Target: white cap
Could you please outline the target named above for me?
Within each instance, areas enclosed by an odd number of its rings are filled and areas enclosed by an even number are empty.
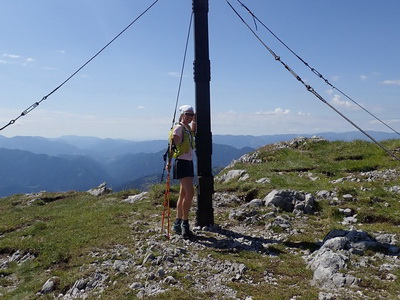
[[[194,112],[194,110],[192,106],[188,105],[184,105],[180,107],[179,110],[181,114],[185,113],[191,111],[189,112]]]

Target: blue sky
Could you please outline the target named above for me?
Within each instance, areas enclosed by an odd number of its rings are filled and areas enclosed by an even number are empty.
[[[165,139],[171,125],[192,4],[192,0],[160,0],[127,31],[73,78],[30,113],[2,131],[0,135],[58,137],[64,135],[75,135],[138,140]],[[400,0],[339,0],[333,1],[263,0],[256,1],[242,0],[260,20],[293,50],[333,84],[396,130],[400,131],[400,17]],[[16,117],[24,110],[57,87],[149,6],[154,0],[2,0],[0,4],[0,25],[2,29],[0,45],[0,128]],[[266,50],[236,16],[224,0],[210,0],[209,24],[211,71],[211,105],[213,134],[229,134],[260,135],[291,133],[315,133],[327,131],[341,132],[355,130],[352,126],[310,93]],[[315,76],[269,33],[259,23],[257,32],[264,42],[308,84],[329,102],[365,130],[390,131],[385,127]],[[193,59],[193,33],[189,45],[179,104],[194,104]],[[229,0],[254,29],[254,22],[236,0]]]

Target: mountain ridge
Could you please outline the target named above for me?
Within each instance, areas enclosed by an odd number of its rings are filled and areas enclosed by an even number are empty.
[[[95,155],[67,154],[54,155],[33,153],[25,150],[0,148],[0,178],[4,179],[0,183],[0,198],[11,194],[30,193],[40,192],[44,190],[52,192],[71,190],[83,191],[97,186],[103,182],[107,182],[115,191],[130,188],[142,189],[146,187],[142,182],[159,183],[164,166],[163,156],[165,150],[152,153],[127,153],[105,159]],[[233,160],[255,149],[249,148],[237,149],[231,146],[214,144],[213,167],[219,169],[223,168]]]
[[[52,139],[40,137],[18,137],[8,138],[0,135],[0,160],[2,167],[0,171],[0,175],[3,180],[0,186],[0,198],[14,193],[27,193],[38,192],[42,190],[52,191],[71,190],[85,190],[106,182],[115,190],[130,188],[143,189],[146,185],[158,182],[163,170],[163,155],[166,149],[166,141],[159,140],[149,141],[133,141],[117,139],[104,139],[93,137],[68,136]],[[233,160],[262,146],[291,139],[299,135],[289,134],[265,136],[213,135],[213,147],[212,166],[214,170],[220,170],[228,165]],[[360,132],[347,132],[345,133],[325,133],[325,139],[342,140],[361,139]],[[394,138],[393,134],[381,132],[370,132],[377,140]],[[85,174],[85,180],[79,180],[83,174]]]
[[[90,137],[82,136],[63,136],[56,138],[48,138],[32,136],[23,136],[7,137],[0,135],[0,148],[27,150],[28,151],[39,154],[60,155],[68,154],[81,155],[89,155],[96,158],[102,159],[130,153],[151,152],[155,153],[167,148],[167,140],[131,141],[133,140]],[[281,134],[254,136],[252,135],[224,135],[216,134],[212,137],[213,143],[231,146],[240,149],[246,147],[257,148],[267,144],[285,141],[301,136],[307,137],[318,136],[322,137],[330,141],[338,140],[349,141],[357,139],[364,140],[370,140],[365,135],[358,131],[349,131],[340,133],[330,132],[325,132],[310,134]],[[398,134],[378,131],[367,131],[367,133],[379,141],[383,140],[400,138]]]

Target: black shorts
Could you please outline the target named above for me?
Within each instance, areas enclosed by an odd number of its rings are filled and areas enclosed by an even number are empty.
[[[187,177],[194,177],[194,172],[193,161],[186,160],[180,159],[176,159],[174,163],[173,175],[173,179],[179,179]]]

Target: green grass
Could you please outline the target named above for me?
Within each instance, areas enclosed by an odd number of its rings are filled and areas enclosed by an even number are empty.
[[[25,291],[39,291],[48,276],[46,269],[55,269],[54,274],[62,276],[66,285],[76,280],[80,272],[79,268],[83,263],[88,263],[90,259],[86,254],[94,248],[109,248],[116,244],[124,244],[129,243],[130,226],[128,221],[132,212],[140,208],[122,202],[118,197],[112,198],[97,198],[85,193],[71,193],[60,199],[55,200],[43,205],[28,205],[28,196],[16,196],[0,200],[2,220],[0,230],[0,234],[4,235],[0,240],[0,254],[11,254],[17,250],[36,255],[35,260],[18,266],[14,264],[9,268],[16,272],[21,282],[18,289],[9,295],[10,299],[20,299]],[[62,195],[56,194],[46,194],[41,198],[54,199]]]
[[[399,195],[389,191],[385,188],[400,184],[399,178],[381,180],[370,182],[346,181],[334,184],[332,180],[373,170],[400,169],[400,164],[375,145],[367,142],[355,141],[351,142],[323,142],[307,143],[297,148],[277,149],[267,146],[260,150],[261,164],[235,164],[234,169],[244,169],[251,175],[249,180],[215,184],[216,191],[235,193],[244,203],[256,198],[263,198],[274,189],[288,189],[314,193],[320,190],[336,191],[339,201],[333,204],[328,200],[318,200],[316,214],[308,216],[307,220],[296,218],[293,214],[283,213],[292,217],[292,225],[299,232],[288,237],[285,242],[270,245],[269,250],[276,255],[247,251],[233,251],[209,248],[198,255],[245,264],[248,269],[244,276],[253,279],[257,284],[230,282],[229,287],[237,291],[239,297],[252,296],[253,300],[260,299],[312,299],[318,298],[318,289],[309,285],[312,275],[301,256],[301,251],[315,251],[319,243],[331,229],[346,229],[340,222],[344,219],[338,208],[349,208],[356,212],[358,221],[357,228],[370,232],[382,232],[399,234],[400,218],[400,206]],[[148,221],[160,217],[164,197],[165,185],[155,185],[149,190],[148,199],[134,204],[125,203],[120,200],[139,191],[124,191],[97,198],[85,193],[72,192],[62,193],[45,193],[36,196],[16,195],[0,199],[0,259],[17,251],[33,254],[36,258],[21,264],[13,263],[0,270],[0,292],[5,300],[36,299],[53,299],[53,296],[34,296],[50,276],[58,276],[62,280],[56,292],[64,293],[90,270],[81,267],[97,260],[88,254],[93,251],[106,251],[120,244],[130,249],[135,249],[135,243],[157,234],[149,226]],[[400,290],[399,281],[382,281],[379,272],[374,269],[353,271],[362,279],[361,291],[370,298],[384,290],[386,299],[396,298]],[[135,280],[126,274],[112,274],[109,281],[113,283],[101,295],[102,300],[136,299],[136,292],[127,287]],[[183,285],[183,289],[172,288],[167,292],[147,299],[212,299],[219,296],[211,293],[202,293],[191,288],[195,282],[184,278],[184,274],[174,274]],[[229,212],[236,207],[232,205],[214,215],[218,224],[228,223],[234,226],[240,221],[229,220]],[[389,150],[400,149],[400,139],[382,142]],[[174,208],[179,190],[176,184],[171,189],[171,207]],[[254,181],[265,177],[269,178],[271,183],[259,184]],[[341,200],[344,194],[351,194],[356,200],[348,201]],[[266,272],[274,276],[275,282],[265,282]],[[273,233],[280,234],[284,232],[281,228],[270,228]],[[132,238],[133,228],[141,234],[137,239]],[[270,208],[259,208],[259,215],[269,212]],[[254,229],[263,230],[265,223],[255,224]],[[400,270],[394,270],[393,274],[400,277]],[[6,289],[16,284],[14,291]],[[380,262],[374,262],[378,269]],[[160,244],[167,241],[159,239]],[[310,177],[319,178],[313,181]],[[98,299],[94,296],[88,299]]]
[[[263,198],[274,189],[287,189],[313,193],[322,190],[335,191],[339,201],[333,204],[326,200],[319,200],[317,204],[317,211],[315,215],[309,216],[307,224],[293,220],[293,227],[300,229],[299,233],[289,237],[285,245],[287,247],[314,250],[318,247],[317,242],[321,240],[333,229],[345,229],[349,228],[340,223],[343,219],[343,214],[339,212],[339,208],[350,208],[357,216],[357,229],[364,230],[370,233],[382,232],[399,234],[400,218],[400,206],[399,195],[385,189],[400,184],[399,178],[383,178],[369,183],[361,176],[360,172],[381,171],[388,169],[400,170],[400,164],[375,144],[363,141],[352,142],[321,142],[307,143],[297,148],[274,149],[270,144],[262,149],[259,156],[264,163],[258,164],[237,163],[232,169],[244,169],[250,176],[250,181],[234,181],[216,185],[216,191],[225,191],[238,192],[246,195],[245,191],[252,191],[250,196],[256,198]],[[396,298],[399,294],[400,288],[398,282],[382,282],[377,274],[369,274],[367,269],[357,273],[365,284],[365,288],[361,287],[363,293],[373,298],[373,294],[385,289],[387,298]],[[274,294],[274,287],[268,286],[268,294],[268,299],[289,299],[296,294],[294,288],[289,289],[285,295]],[[400,140],[383,141],[384,146],[394,152],[399,156]],[[331,183],[336,179],[343,178],[348,176],[359,177],[362,181],[344,181],[340,183]],[[261,285],[259,294],[254,290],[255,299],[263,299],[261,295],[266,292]],[[266,177],[270,179],[270,183],[258,184],[255,180]],[[313,299],[317,298],[315,291],[311,291],[309,295],[305,295],[303,299]],[[355,198],[351,201],[343,201],[344,194],[350,194]],[[278,289],[281,293],[285,285],[280,281]],[[286,269],[283,274],[294,276]],[[307,272],[306,268],[299,268],[300,272]],[[310,176],[318,178],[314,181],[310,180]]]
[[[373,143],[363,141],[343,142],[327,142],[326,141],[309,143],[296,149],[289,148],[275,149],[270,146],[266,146],[258,157],[264,162],[260,164],[253,164],[237,163],[234,168],[237,169],[245,169],[249,174],[253,182],[258,179],[266,177],[272,179],[270,184],[254,184],[246,189],[257,188],[260,195],[264,195],[273,189],[287,189],[304,190],[309,192],[313,192],[323,189],[332,189],[339,185],[331,184],[330,181],[359,172],[364,172],[376,170],[383,170],[389,168],[399,168],[399,162],[388,156],[386,152]],[[222,190],[235,191],[240,190],[243,185],[250,185],[246,182],[242,182],[232,181],[226,184],[216,184],[216,191]],[[393,151],[400,147],[400,140],[389,140],[382,143],[389,149]],[[318,177],[318,180],[312,182],[307,175],[308,173],[312,173],[314,177]],[[346,184],[340,185],[339,188],[345,189]],[[391,183],[395,184],[395,180]],[[377,185],[382,183],[378,182]]]

